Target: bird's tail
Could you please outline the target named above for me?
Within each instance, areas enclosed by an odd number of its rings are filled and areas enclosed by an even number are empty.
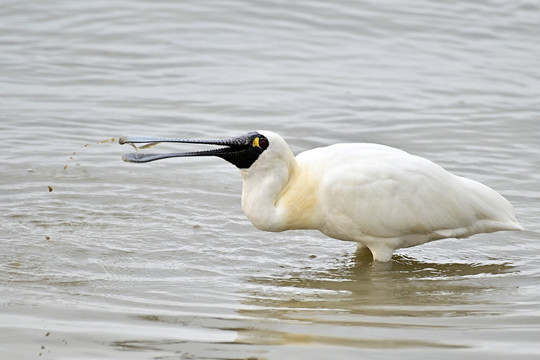
[[[516,218],[512,204],[506,198],[487,186],[475,181],[465,178],[460,177],[460,181],[466,185],[474,194],[476,198],[474,202],[475,210],[478,220],[478,225],[483,227],[485,232],[490,232],[504,230],[515,231],[524,230]]]

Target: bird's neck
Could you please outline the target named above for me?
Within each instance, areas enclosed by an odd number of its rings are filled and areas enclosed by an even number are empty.
[[[301,212],[302,204],[298,204],[297,192],[306,190],[300,187],[302,172],[291,152],[290,156],[275,161],[271,164],[264,164],[267,166],[242,171],[243,181],[242,204],[243,210],[255,227],[267,231],[281,231],[296,228],[307,228],[298,216]]]

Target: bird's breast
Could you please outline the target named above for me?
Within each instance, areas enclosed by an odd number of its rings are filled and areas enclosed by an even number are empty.
[[[318,227],[317,219],[319,212],[319,188],[320,184],[319,177],[312,173],[306,169],[299,169],[299,171],[289,182],[280,195],[276,202],[276,207],[281,219],[280,223],[284,226],[284,230],[295,229],[312,229]]]

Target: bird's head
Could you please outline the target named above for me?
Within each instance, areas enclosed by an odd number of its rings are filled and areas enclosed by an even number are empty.
[[[259,131],[248,133],[244,135],[223,140],[199,140],[171,138],[134,136],[120,137],[119,144],[147,144],[139,148],[142,148],[162,142],[188,143],[197,144],[203,144],[219,146],[218,148],[209,150],[192,152],[172,153],[164,153],[160,154],[152,153],[129,153],[124,155],[122,159],[127,162],[143,163],[163,159],[177,157],[214,156],[222,158],[238,167],[240,170],[248,170],[266,151],[270,156],[270,153],[279,153],[282,146],[288,147],[283,139],[278,135],[269,131]]]

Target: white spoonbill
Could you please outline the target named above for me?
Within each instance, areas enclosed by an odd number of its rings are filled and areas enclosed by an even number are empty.
[[[295,157],[282,137],[271,131],[259,131],[226,140],[195,140],[171,138],[124,137],[119,140],[120,144],[170,142],[220,145],[220,148],[197,152],[158,154],[131,153],[123,156],[125,162],[147,162],[171,157],[218,156],[237,166],[243,178],[242,209],[255,227],[267,231],[281,231],[295,229],[315,229],[333,238],[355,242],[370,249],[375,261],[390,261],[395,249],[418,245],[438,239],[467,237],[477,233],[522,229],[515,217],[512,205],[503,197],[490,188],[475,181],[454,175],[428,160],[388,146],[366,143],[344,143],[305,151]]]

